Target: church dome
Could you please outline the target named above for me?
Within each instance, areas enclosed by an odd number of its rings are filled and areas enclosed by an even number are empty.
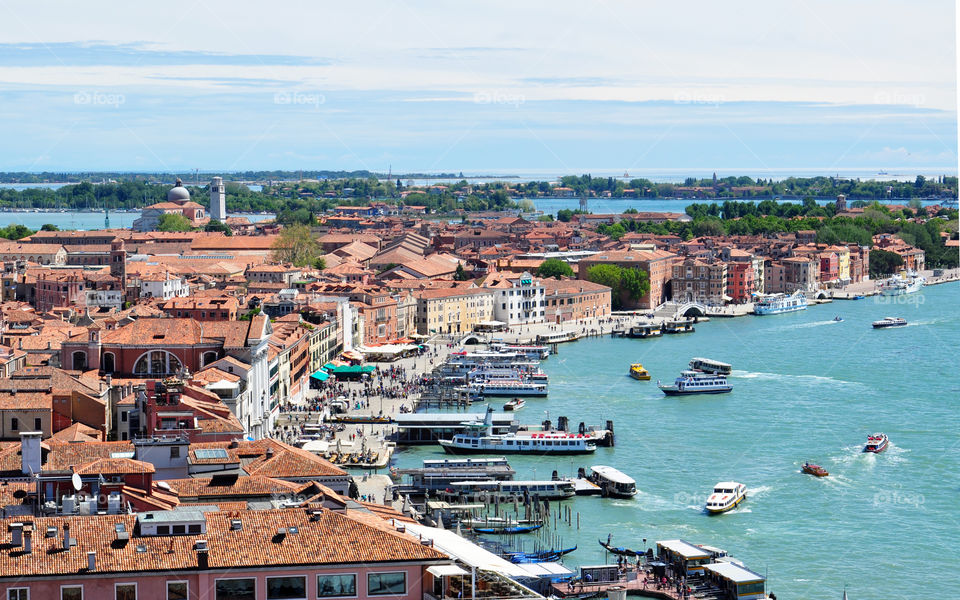
[[[189,191],[183,186],[180,178],[177,178],[175,187],[171,188],[168,192],[167,197],[167,201],[172,202],[181,202],[190,201],[190,196]]]

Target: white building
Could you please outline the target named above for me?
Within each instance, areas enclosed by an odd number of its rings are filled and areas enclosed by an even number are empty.
[[[487,280],[483,287],[494,294],[493,311],[493,319],[511,325],[519,325],[539,323],[545,322],[546,300],[546,291],[540,280],[536,279],[527,271],[519,275],[508,273],[498,273]]]
[[[123,290],[85,290],[85,301],[87,307],[92,307],[112,309],[119,309],[123,303]]]
[[[185,297],[189,295],[189,286],[184,278],[168,273],[159,273],[161,274],[146,275],[141,279],[140,292],[141,297],[169,299],[176,297]]]

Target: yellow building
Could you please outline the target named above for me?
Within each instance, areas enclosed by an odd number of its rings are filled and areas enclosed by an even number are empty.
[[[845,285],[851,281],[850,264],[850,252],[848,246],[842,246],[837,245],[828,247],[827,251],[835,252],[838,257],[838,278],[841,285]]]
[[[421,290],[413,293],[417,300],[416,327],[419,334],[440,333],[465,333],[473,330],[477,323],[491,320],[493,315],[493,293],[479,288],[466,289],[462,288],[446,288],[440,289]]]

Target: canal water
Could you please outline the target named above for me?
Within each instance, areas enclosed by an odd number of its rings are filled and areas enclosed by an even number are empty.
[[[567,414],[573,426],[615,420],[616,446],[575,458],[509,457],[520,478],[549,478],[553,470],[572,475],[580,465],[611,464],[635,478],[640,493],[631,501],[580,497],[568,503],[580,518],[580,528],[560,524],[549,533],[578,550],[566,558],[567,565],[601,564],[606,558],[597,540],[611,534],[614,545],[640,549],[659,540],[677,538],[724,548],[755,571],[768,576],[768,589],[781,598],[839,598],[845,584],[850,598],[955,597],[960,586],[956,568],[960,530],[957,499],[960,483],[960,375],[956,369],[960,336],[960,283],[927,287],[895,304],[876,297],[814,306],[802,312],[774,316],[719,319],[697,325],[696,333],[650,340],[592,338],[564,345],[542,365],[551,379],[548,399],[529,399],[517,417],[523,424]],[[669,381],[697,355],[732,363],[732,394],[668,399],[656,387],[657,379]],[[709,517],[701,508],[713,485],[722,480],[742,481],[749,489],[748,501],[730,513]],[[443,456],[437,445],[400,450],[394,458],[398,467],[416,467],[423,458]],[[879,456],[860,452],[868,433],[887,432],[892,446]],[[885,316],[904,316],[908,327],[874,331],[869,323]],[[630,362],[642,362],[654,378],[647,382],[631,380],[626,373]],[[821,480],[798,472],[805,460],[822,464],[831,474]]]

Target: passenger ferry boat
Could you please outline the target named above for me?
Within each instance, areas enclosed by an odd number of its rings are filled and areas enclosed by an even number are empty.
[[[588,433],[578,434],[559,431],[555,432],[522,431],[514,433],[494,434],[492,421],[493,409],[489,407],[483,422],[472,421],[464,422],[465,432],[455,434],[451,440],[438,440],[445,452],[452,454],[474,454],[479,453],[502,454],[586,454],[595,452],[597,447],[596,438]]]
[[[515,353],[523,355],[530,359],[542,360],[548,358],[550,354],[550,350],[547,346],[539,345],[511,345],[501,342],[494,342],[489,345],[490,349],[496,352],[507,353]]]
[[[650,380],[651,378],[650,373],[644,368],[642,364],[638,363],[635,363],[630,366],[629,375],[633,378],[637,380]]]
[[[572,482],[564,480],[514,480],[512,481],[464,481],[454,482],[449,485],[453,495],[468,501],[479,500],[489,502],[497,500],[505,501],[514,497],[537,496],[541,499],[556,500],[568,499],[575,495],[575,489]]]
[[[789,295],[781,293],[771,294],[765,294],[753,293],[756,299],[754,305],[754,314],[759,315],[767,315],[798,311],[807,309],[808,302],[803,292],[799,290]]]
[[[691,370],[718,375],[729,376],[732,371],[732,365],[707,358],[696,357],[690,360],[689,365]]]
[[[690,370],[682,372],[672,385],[664,385],[658,382],[658,386],[667,396],[702,394],[714,394],[731,392],[733,388],[724,376],[710,374]]]
[[[662,332],[668,334],[673,334],[692,333],[696,331],[692,320],[674,320],[664,322],[662,326]]]
[[[713,492],[708,498],[705,507],[709,514],[719,514],[731,510],[741,503],[747,496],[747,489],[745,485],[741,483],[730,481],[718,482],[714,487]]]
[[[622,498],[631,498],[637,494],[636,484],[635,480],[617,469],[609,466],[601,465],[591,466],[591,475],[589,479],[601,488],[603,495],[611,497]]]
[[[469,383],[466,390],[471,397],[517,397],[521,396],[536,397],[546,397],[548,392],[546,383],[511,380],[493,380]]]
[[[904,278],[899,275],[895,275],[880,284],[880,293],[885,296],[895,296],[908,294],[917,292],[923,287],[926,281],[924,277],[910,271]]]
[[[873,322],[872,327],[877,329],[906,326],[908,324],[905,319],[898,317],[884,317],[883,319]]]
[[[497,366],[481,367],[470,371],[467,375],[467,382],[499,380],[509,380],[532,381],[543,383],[548,383],[548,376],[538,368],[531,366],[512,365],[510,366]]]
[[[402,469],[391,468],[390,478],[398,485],[405,476],[408,480],[407,486],[411,488],[410,493],[423,493],[424,491],[449,489],[452,483],[459,481],[494,480],[501,481],[512,480],[516,474],[504,457],[493,457],[489,458],[457,459],[450,460],[438,459],[423,460],[422,468]]]
[[[889,442],[887,435],[883,433],[876,433],[867,437],[869,438],[863,449],[863,453],[881,453],[887,449]]]

